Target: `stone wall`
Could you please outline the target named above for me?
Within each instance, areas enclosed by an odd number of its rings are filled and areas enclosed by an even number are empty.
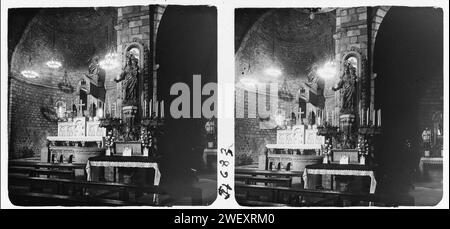
[[[334,36],[335,42],[335,55],[337,63],[339,63],[339,74],[342,74],[342,63],[344,56],[351,52],[355,52],[360,56],[361,68],[360,82],[361,90],[361,107],[366,108],[370,103],[370,93],[369,88],[370,82],[368,65],[367,65],[369,49],[368,50],[369,41],[368,36],[370,28],[368,26],[368,7],[353,7],[351,8],[340,8],[336,9],[336,32]],[[329,88],[338,82],[340,76],[336,76],[333,80],[330,80],[328,85],[325,88],[327,110],[334,110],[339,111],[340,98],[339,91],[334,92]]]
[[[235,74],[237,83],[236,90],[236,113],[244,113],[244,118],[237,117],[235,123],[235,137],[237,157],[236,164],[244,164],[250,161],[257,162],[257,157],[264,152],[265,144],[270,143],[276,143],[276,129],[270,129],[260,128],[260,117],[257,111],[256,118],[248,118],[248,97],[258,99],[259,94],[255,95],[254,91],[246,89],[241,82],[247,79],[266,84],[277,83],[280,90],[285,86],[286,91],[294,97],[291,101],[278,100],[279,108],[285,112],[287,119],[292,111],[297,111],[298,107],[297,97],[301,86],[307,81],[307,75],[314,64],[320,64],[334,57],[334,47],[333,34],[335,30],[335,20],[332,14],[319,14],[311,21],[309,15],[295,9],[279,9],[266,12],[257,20],[242,39],[241,45],[237,50],[235,57],[236,65]],[[278,78],[267,75],[264,70],[272,65],[281,69],[282,73]],[[318,83],[323,87],[323,80]],[[246,102],[241,102],[243,97]]]
[[[16,158],[34,156],[40,156],[41,147],[45,147],[47,135],[56,135],[57,123],[49,121],[42,115],[41,108],[53,108],[59,100],[66,103],[66,107],[70,107],[76,96],[76,92],[67,94],[60,91],[57,86],[66,74],[68,82],[76,89],[77,84],[88,71],[89,59],[96,55],[104,55],[108,49],[108,40],[112,40],[112,18],[116,14],[114,8],[100,8],[96,10],[92,8],[50,8],[41,10],[28,22],[18,42],[9,42],[8,48],[12,53],[9,65],[8,118],[9,158]],[[55,57],[62,62],[62,67],[55,69],[48,68],[45,63]],[[33,79],[24,77],[20,73],[24,70],[32,70],[38,73],[39,77]],[[10,26],[14,26],[15,17],[22,17],[19,13],[10,19]]]
[[[23,81],[16,77],[10,77],[9,106],[8,113],[10,129],[9,136],[9,158],[13,158],[30,157],[34,156],[39,157],[42,148],[46,146],[46,136],[57,135],[57,123],[49,121],[41,113],[41,107],[53,107],[57,101],[65,101],[70,100],[71,95],[59,91],[58,89],[30,83]]]
[[[141,103],[144,100],[148,101],[151,99],[156,100],[156,88],[157,84],[156,79],[157,78],[154,60],[155,54],[155,44],[158,27],[166,6],[158,5],[147,5],[145,6],[129,6],[118,8],[117,26],[115,28],[117,31],[117,49],[120,55],[123,56],[126,48],[130,43],[137,42],[142,44],[144,48],[144,66],[141,66],[142,80],[141,90],[143,91]],[[117,93],[118,92],[107,92],[110,100],[118,100]]]

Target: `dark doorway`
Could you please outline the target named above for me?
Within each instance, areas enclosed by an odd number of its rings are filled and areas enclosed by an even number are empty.
[[[158,100],[164,100],[167,105],[165,110],[166,118],[166,125],[164,129],[164,135],[161,141],[162,163],[162,183],[172,183],[178,185],[192,183],[195,179],[195,173],[201,169],[202,155],[207,143],[205,129],[205,124],[207,120],[203,118],[172,118],[170,114],[170,103],[180,95],[170,95],[170,89],[176,83],[186,83],[190,89],[190,109],[192,117],[193,107],[193,74],[201,75],[201,86],[209,82],[217,82],[217,29],[216,8],[205,6],[167,6],[158,29],[156,44],[156,62],[159,66],[158,73]],[[202,101],[210,97],[202,96]]]
[[[381,24],[375,41],[374,54],[374,72],[378,74],[375,83],[375,103],[376,109],[382,108],[382,133],[378,141],[376,156],[377,163],[381,166],[380,170],[385,184],[385,188],[395,191],[402,191],[410,185],[421,154],[420,143],[422,129],[427,111],[423,104],[430,104],[423,99],[431,96],[432,104],[436,98],[432,98],[443,94],[443,15],[441,9],[429,8],[392,7],[385,16]],[[405,140],[411,141],[411,148],[406,147]],[[430,95],[430,90],[435,91]]]

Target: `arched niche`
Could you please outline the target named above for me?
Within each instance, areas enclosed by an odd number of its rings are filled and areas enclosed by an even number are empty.
[[[343,53],[340,59],[339,71],[341,76],[344,72],[344,62],[349,61],[356,69],[356,74],[357,78],[356,87],[356,99],[357,103],[354,111],[360,112],[359,109],[367,109],[369,106],[368,98],[370,98],[370,92],[368,86],[368,81],[366,72],[367,64],[366,65],[367,60],[365,56],[361,52],[361,51],[353,47],[350,51]]]
[[[122,56],[122,70],[126,65],[126,63],[128,54],[131,54],[135,56],[138,60],[139,71],[138,72],[139,76],[138,83],[138,91],[139,97],[140,109],[143,109],[144,105],[144,102],[146,97],[144,91],[144,83],[145,83],[150,82],[149,80],[146,82],[144,77],[147,77],[146,67],[147,69],[146,62],[146,58],[147,50],[145,47],[144,43],[140,39],[136,38],[134,38],[132,42],[126,43],[123,45]],[[142,110],[137,113],[140,114],[142,113]],[[122,89],[122,87],[119,88]]]

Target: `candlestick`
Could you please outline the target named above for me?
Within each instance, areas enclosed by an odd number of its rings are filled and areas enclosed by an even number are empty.
[[[159,116],[158,109],[158,104],[159,106],[158,101],[154,101],[156,102],[155,105],[155,112],[157,117],[159,117],[158,114]]]
[[[151,118],[152,114],[153,104],[153,100],[151,98],[149,105],[149,115]]]
[[[363,110],[359,110],[359,114],[360,124],[362,127],[363,123]]]
[[[164,101],[161,101],[161,118],[164,118]]]
[[[378,126],[381,127],[381,109],[378,109]]]
[[[371,112],[372,114],[372,124],[374,127],[376,123],[375,120],[376,122],[375,110],[374,108]]]
[[[117,103],[114,103],[114,118],[117,118]]]
[[[369,113],[370,109],[368,108],[367,107],[366,116],[366,124],[368,127],[369,123]]]

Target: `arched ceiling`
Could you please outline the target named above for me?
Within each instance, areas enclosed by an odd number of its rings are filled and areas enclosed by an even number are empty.
[[[13,50],[10,63],[10,71],[17,76],[23,70],[32,70],[38,72],[40,77],[28,80],[41,84],[53,86],[58,82],[66,70],[69,74],[79,74],[87,70],[90,58],[96,55],[104,55],[111,47],[115,46],[116,42],[114,26],[116,22],[117,12],[115,8],[47,8],[38,11],[25,28],[22,33],[18,42],[10,42],[9,49]],[[45,63],[53,57],[62,61],[63,66],[56,70],[48,68]],[[10,17],[10,26],[13,26],[15,21],[20,21],[26,16],[19,14],[14,14],[14,17]],[[20,36],[15,36],[16,40]],[[16,46],[10,46],[16,44]]]
[[[334,42],[333,35],[336,27],[334,11],[317,14],[313,20],[310,19],[308,14],[299,9],[285,8],[271,10],[263,14],[248,30],[243,38],[239,48],[236,53],[236,74],[238,78],[245,77],[252,77],[258,79],[261,83],[275,80],[264,74],[264,69],[271,65],[281,69],[284,74],[276,80],[281,81],[288,80],[305,80],[311,66],[331,58],[334,56]],[[237,20],[235,24],[240,24]]]

